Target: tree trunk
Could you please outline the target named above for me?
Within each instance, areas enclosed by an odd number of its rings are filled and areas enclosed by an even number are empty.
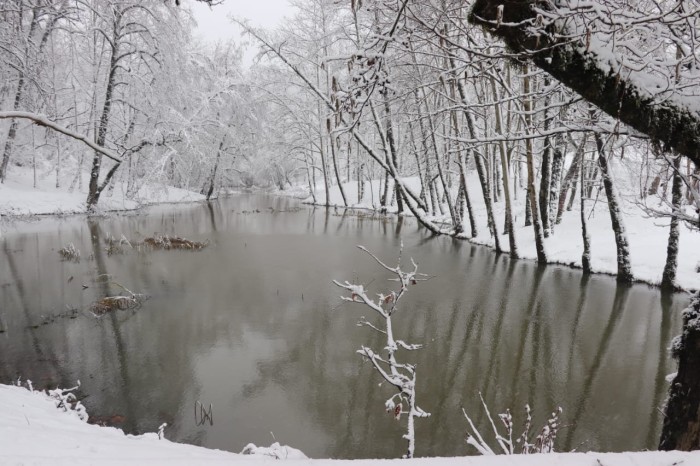
[[[208,201],[210,200],[215,188],[215,184],[217,172],[225,140],[223,137],[218,148],[215,163],[210,177],[208,189],[206,193],[206,200]]]
[[[27,69],[26,68],[29,57],[30,44],[39,21],[39,8],[32,8],[32,18],[26,40],[26,44],[24,52],[24,59],[25,63],[21,64],[18,68],[18,82],[13,105],[13,111],[19,111],[23,94]],[[0,165],[0,182],[5,183],[7,168],[11,156],[18,124],[14,118],[11,122],[4,148],[3,153],[2,161]],[[22,21],[22,13],[20,10],[20,21]]]
[[[540,263],[546,263],[547,259],[542,228],[540,221],[537,203],[537,198],[535,184],[534,159],[532,139],[528,138],[525,142],[526,146],[526,155],[528,183],[528,195],[533,223],[538,261]],[[523,104],[525,115],[525,122],[528,132],[532,132],[532,107],[529,71],[528,65],[523,65],[523,72],[524,76],[523,85],[523,91],[526,96]]]
[[[664,413],[663,425],[659,449],[667,451],[675,450],[688,451],[700,449],[700,292],[694,296],[689,307],[683,313],[683,333],[673,341],[671,348],[672,354],[678,361],[678,370],[670,386],[668,398]]]
[[[675,285],[677,265],[677,259],[679,251],[679,219],[676,215],[672,215],[667,246],[667,256],[661,286],[665,289],[672,290]],[[677,156],[674,161],[673,171],[672,192],[672,203],[674,214],[679,211],[681,207],[682,193],[682,180],[679,171],[681,167],[680,161],[681,157]]]
[[[386,135],[391,156],[394,167],[397,169],[397,176],[399,175],[398,171],[399,167],[398,161],[397,146],[395,141],[395,137],[391,111],[391,109],[386,92],[383,99],[384,107],[387,120],[387,126]],[[404,210],[403,203],[403,199],[397,183],[394,183],[394,193],[396,197],[398,214],[402,214]]]
[[[420,182],[421,190],[419,194],[419,198],[425,207],[426,212],[428,204],[427,195],[428,189],[426,181],[426,177],[423,172],[421,168],[421,161],[418,153],[413,126],[410,120],[408,122],[408,129],[412,152],[413,152],[416,162],[416,167]]]
[[[544,146],[542,154],[542,161],[540,177],[539,205],[544,237],[549,237],[551,232],[549,213],[552,165],[552,157],[551,138],[545,135],[544,142]],[[549,95],[546,95],[544,105],[544,131],[546,132],[550,129],[552,117],[548,108],[551,102]],[[550,79],[544,78],[544,85],[548,88],[550,84]]]
[[[330,206],[330,189],[328,175],[328,170],[326,160],[326,156],[324,148],[325,144],[322,131],[320,131],[319,138],[319,148],[321,160],[323,177],[324,181],[325,200],[324,204],[326,207]],[[322,126],[321,119],[321,107],[320,102],[318,106],[319,116],[319,126],[323,127]]]
[[[578,93],[585,99],[598,107],[612,117],[649,136],[652,141],[662,142],[665,147],[686,156],[700,167],[700,115],[682,103],[667,98],[657,102],[655,90],[644,88],[644,84],[630,80],[616,67],[609,66],[607,58],[597,56],[594,51],[568,39],[566,29],[555,34],[532,34],[532,27],[537,21],[537,9],[551,9],[547,2],[533,0],[509,1],[505,7],[503,0],[476,0],[469,15],[469,21],[483,26],[486,31],[502,38],[508,47],[515,52],[526,52],[536,65]]]
[[[484,201],[486,207],[488,224],[490,232],[494,240],[494,246],[497,253],[502,252],[498,230],[493,211],[490,189],[482,156],[476,152],[473,152],[476,167],[482,189]],[[476,138],[476,131],[472,116],[468,108],[467,94],[462,82],[455,73],[455,65],[453,57],[450,57],[450,63],[457,88],[469,134],[472,139]]]
[[[563,167],[565,150],[562,150],[561,146],[562,144],[561,137],[555,138],[555,145],[553,154],[552,173],[552,177],[550,185],[549,206],[550,227],[553,234],[555,223],[551,220],[556,219],[556,208],[558,205],[558,200],[561,178]]]
[[[510,188],[509,169],[508,158],[504,140],[498,143],[501,166],[502,179],[505,199],[505,228],[509,235],[509,239],[510,253],[511,257],[517,258],[518,254],[516,236],[516,230],[513,224]],[[503,135],[503,120],[497,91],[495,78],[492,75],[490,79],[492,93],[495,104],[495,127],[497,134]]]
[[[120,23],[122,18],[120,8],[114,8],[114,18],[110,52],[110,65],[105,93],[105,99],[97,131],[96,144],[101,147],[105,146],[109,122],[118,65],[120,47],[119,36]],[[90,177],[87,205],[88,210],[93,210],[99,200],[100,195],[102,191],[99,184],[99,177],[101,169],[102,153],[95,151],[93,158],[93,162]],[[104,180],[103,187],[110,181],[111,177]],[[113,175],[116,171],[116,169],[109,171]]]
[[[578,147],[575,155],[564,179],[559,193],[557,214],[556,217],[556,224],[560,224],[564,210],[566,205],[567,195],[569,188],[573,183],[575,187],[583,158],[585,146],[588,135],[584,133],[583,137]],[[575,196],[575,188],[572,191],[572,200]]]
[[[337,145],[337,138],[332,134],[331,119],[327,118],[326,122],[328,134],[330,140],[331,154],[334,167],[334,170],[340,193],[345,207],[349,205],[348,204],[344,189],[340,175],[337,159],[336,149]]]
[[[616,193],[604,149],[604,144],[600,135],[596,132],[595,137],[598,153],[598,161],[608,202],[608,205],[617,248],[617,263],[618,267],[617,276],[617,281],[628,283],[633,281],[629,257],[629,246],[627,238],[619,200]]]
[[[422,122],[423,118],[427,119],[429,128],[428,135],[430,139],[436,164],[436,166],[443,190],[443,195],[446,201],[455,233],[460,233],[462,229],[461,221],[457,216],[455,209],[447,183],[446,175],[444,172],[436,138],[436,130],[428,103],[427,95],[424,87],[420,87],[421,97],[420,101],[416,93],[413,94],[416,100],[419,121],[421,121],[421,127],[423,132],[424,128]],[[415,54],[412,50],[412,61],[418,80],[422,82],[422,78]],[[421,100],[426,108],[426,113],[424,117],[422,111]],[[440,198],[437,202],[440,203]]]
[[[591,265],[590,235],[588,231],[587,218],[586,219],[585,206],[585,170],[579,170],[581,176],[580,183],[580,210],[581,228],[583,245],[582,262],[582,266],[584,274],[588,274],[592,272]],[[583,165],[584,159],[582,156],[581,165]],[[572,198],[575,197],[575,192],[572,192]]]

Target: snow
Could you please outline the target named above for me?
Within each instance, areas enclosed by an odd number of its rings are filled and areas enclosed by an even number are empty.
[[[602,465],[629,466],[667,466],[673,464],[700,465],[700,452],[577,453],[556,453],[541,455],[483,456],[455,458],[422,458],[410,460],[309,460],[298,450],[275,443],[269,448],[248,445],[244,451],[254,454],[238,454],[160,440],[155,432],[138,436],[125,435],[120,429],[87,424],[72,412],[57,409],[54,400],[41,392],[33,392],[17,386],[0,385],[0,464],[67,465],[106,464],[173,465],[206,464],[210,465],[241,464],[252,461],[257,465],[275,464],[279,459],[286,459],[296,465],[321,466],[400,466],[409,461],[416,466],[597,466]]]
[[[636,202],[638,190],[634,188],[634,174],[627,174],[623,168],[618,166],[614,172],[615,186],[620,192],[621,207],[629,242],[632,273],[636,280],[654,285],[661,283],[665,263],[670,219],[650,218]],[[617,256],[615,240],[604,192],[601,188],[600,195],[595,199],[586,201],[587,210],[592,209],[588,217],[588,227],[591,243],[591,264],[594,272],[614,275],[617,271]],[[580,219],[579,202],[577,198],[572,211],[564,211],[561,224],[555,226],[554,234],[544,240],[549,262],[580,267],[583,248]],[[700,241],[700,232],[691,230],[681,223],[679,245],[678,266],[676,282],[679,288],[689,291],[700,290],[700,274],[695,270],[700,261],[700,248],[695,247]],[[516,225],[516,239],[520,258],[536,260],[537,256],[533,227],[524,227],[525,209],[525,192],[518,187],[518,199],[513,201],[513,218]],[[468,174],[467,184],[476,219],[479,234],[474,238],[468,238],[472,243],[495,247],[488,230],[485,204],[477,175],[473,171]],[[365,195],[362,202],[358,202],[358,187],[356,181],[343,184],[349,204],[354,208],[378,209],[381,192],[379,180],[365,183]],[[501,239],[501,246],[504,251],[509,251],[507,235],[503,235],[505,201],[492,204]],[[334,206],[344,206],[338,186],[331,186],[330,191],[330,204]],[[401,180],[416,193],[420,193],[420,180],[416,177],[408,177]],[[316,191],[317,204],[325,205],[325,193],[321,185]],[[445,206],[445,215],[431,217],[434,222],[449,222],[449,214]],[[464,232],[470,233],[468,216],[465,211]],[[395,202],[387,211],[396,212]],[[307,202],[313,201],[309,196]]]
[[[75,189],[72,193],[69,189],[72,180],[69,176],[61,179],[61,188],[55,188],[55,173],[39,173],[37,177],[37,187],[33,188],[33,171],[29,168],[21,168],[13,167],[5,182],[0,185],[0,216],[23,216],[30,215],[86,213],[87,188],[88,184],[87,173],[83,174],[83,190]],[[153,183],[145,184],[131,198],[126,195],[126,185],[118,181],[111,193],[106,189],[101,196],[97,208],[102,211],[125,210],[132,210],[148,204],[201,201],[205,198],[200,194],[181,189]]]
[[[0,464],[49,464],[53,465],[108,464],[123,464],[127,463],[156,465],[215,464],[231,464],[252,460],[271,458],[289,458],[300,459],[307,458],[298,450],[277,443],[263,449],[250,444],[246,449],[246,454],[238,454],[171,442],[166,439],[161,440],[156,432],[137,436],[126,435],[120,429],[87,424],[76,415],[76,411],[57,409],[55,400],[41,392],[10,385],[0,385]],[[164,433],[167,439],[167,426]]]

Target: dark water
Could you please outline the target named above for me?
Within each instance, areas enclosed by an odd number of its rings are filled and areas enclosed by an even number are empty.
[[[297,207],[296,201],[258,195],[243,195],[210,204],[155,208],[141,214],[91,220],[80,217],[16,224],[6,229],[0,247],[0,335],[0,382],[9,382],[20,375],[40,386],[69,386],[79,379],[89,412],[99,417],[123,416],[121,427],[131,432],[155,431],[165,421],[168,439],[239,452],[249,442],[268,445],[275,440],[301,449],[312,457],[358,458],[400,456],[404,451],[403,426],[384,411],[384,401],[393,393],[355,352],[362,343],[380,348],[381,338],[354,324],[370,312],[359,305],[341,304],[331,279],[362,281],[378,292],[386,289],[385,275],[354,246],[360,243],[392,263],[403,240],[405,250],[433,280],[412,288],[394,322],[396,335],[410,342],[424,342],[426,349],[407,355],[418,364],[418,402],[433,417],[417,421],[417,456],[473,454],[463,440],[467,424],[460,409],[464,406],[485,433],[490,429],[479,400],[480,391],[494,415],[511,408],[519,426],[526,402],[532,407],[537,430],[554,407],[562,406],[564,427],[559,434],[557,449],[618,451],[656,448],[666,387],[665,375],[676,370],[665,349],[680,330],[680,311],[689,299],[684,295],[664,295],[646,286],[618,287],[610,276],[584,277],[579,271],[498,257],[490,250],[442,237],[432,237],[412,220],[376,220],[303,206],[299,211],[273,212]],[[103,251],[106,235],[139,240],[156,232],[212,241],[202,252],[172,251],[136,252],[109,256]],[[84,309],[109,290],[94,280],[101,273],[132,290],[152,296],[138,311],[120,311],[97,319]],[[213,404],[214,425],[195,425],[194,403]],[[81,263],[62,262],[56,251],[71,241],[83,252]],[[68,307],[82,309],[76,318],[60,317]]]

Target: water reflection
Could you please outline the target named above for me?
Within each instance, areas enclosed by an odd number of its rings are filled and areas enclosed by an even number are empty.
[[[460,407],[468,411],[484,432],[491,430],[478,398],[481,391],[493,414],[511,408],[519,424],[525,403],[532,405],[537,425],[559,404],[565,409],[559,447],[618,451],[656,447],[667,374],[675,369],[666,352],[671,337],[680,330],[679,310],[687,303],[686,295],[664,295],[645,286],[620,287],[608,276],[587,277],[573,270],[513,260],[467,243],[434,236],[419,227],[415,220],[371,216],[367,212],[297,207],[296,201],[266,196],[241,196],[203,205],[155,208],[144,214],[95,219],[44,220],[5,234],[0,265],[0,324],[8,329],[0,335],[0,381],[29,376],[40,386],[67,385],[81,379],[89,411],[98,416],[124,415],[124,427],[133,432],[153,431],[165,421],[169,438],[238,452],[248,442],[270,444],[274,437],[315,457],[397,457],[404,451],[403,429],[382,407],[391,392],[355,353],[360,344],[381,345],[380,337],[354,325],[368,310],[341,303],[330,279],[360,280],[379,292],[386,278],[354,245],[361,244],[391,262],[402,240],[406,250],[433,279],[412,289],[394,329],[408,341],[425,342],[426,348],[415,355],[419,373],[418,401],[433,417],[417,422],[417,455],[458,455],[468,453],[463,437],[466,426]],[[99,276],[106,275],[128,288],[151,296],[141,309],[110,314],[98,319],[84,311],[78,319],[57,318],[53,323],[39,326],[46,316],[57,316],[68,306],[84,309],[111,290]],[[105,251],[106,235],[137,240],[157,232],[212,242],[203,252],[173,251],[134,252],[108,256]],[[215,426],[196,426],[192,410],[196,400],[214,406]],[[83,252],[81,263],[61,262],[56,251],[70,241]]]

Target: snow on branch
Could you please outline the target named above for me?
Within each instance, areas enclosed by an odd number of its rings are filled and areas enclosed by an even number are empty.
[[[501,454],[509,455],[518,454],[550,453],[554,451],[554,445],[560,426],[559,418],[562,412],[561,406],[554,410],[545,424],[535,438],[531,440],[532,413],[529,405],[525,404],[525,417],[522,434],[517,439],[513,440],[513,417],[509,409],[498,417],[506,430],[505,434],[501,434],[481,393],[479,393],[480,400],[490,425]],[[463,409],[463,413],[469,425],[470,431],[467,432],[466,443],[474,447],[482,455],[494,455],[498,454],[486,441],[476,427],[467,412]]]
[[[698,10],[696,6],[685,7],[677,1],[662,5],[658,2],[649,2],[649,11],[643,10],[642,2],[631,12],[629,3],[606,0],[583,2],[568,0],[557,2],[528,1],[503,3],[499,0],[476,0],[469,17],[471,22],[481,25],[490,33],[502,39],[512,51],[528,57],[539,67],[617,120],[647,135],[656,143],[690,158],[696,165],[700,165],[700,96],[698,92],[697,65],[699,50],[690,38],[697,24]],[[651,42],[664,45],[650,50]],[[660,12],[650,11],[657,6],[665,8]]]
[[[100,146],[85,136],[70,130],[50,120],[42,115],[29,112],[19,111],[0,111],[0,119],[25,119],[30,121],[39,126],[46,127],[79,141],[83,143],[92,149],[104,155],[118,163],[122,162],[121,158],[116,154],[110,150]]]
[[[385,409],[394,415],[398,421],[403,414],[407,420],[407,433],[402,437],[409,442],[405,458],[413,458],[415,451],[415,432],[414,425],[415,419],[431,416],[416,405],[416,382],[417,374],[416,365],[398,362],[396,354],[400,349],[412,351],[422,348],[421,344],[411,344],[395,338],[391,317],[399,310],[398,303],[410,287],[428,279],[426,275],[417,272],[418,265],[411,258],[412,270],[404,271],[401,267],[403,244],[401,244],[397,264],[393,267],[388,265],[364,247],[358,245],[359,249],[366,253],[385,270],[395,276],[389,280],[398,283],[398,289],[378,294],[376,298],[371,298],[364,286],[346,282],[332,281],[335,285],[347,291],[349,296],[342,296],[343,301],[364,304],[380,316],[380,323],[371,323],[363,316],[357,325],[370,327],[387,338],[381,353],[363,345],[357,352],[369,361],[382,378],[398,391],[385,402]]]

